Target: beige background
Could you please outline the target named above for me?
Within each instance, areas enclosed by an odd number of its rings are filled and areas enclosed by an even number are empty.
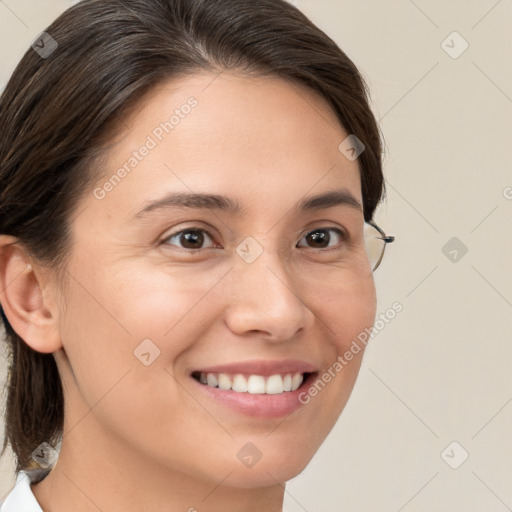
[[[286,512],[369,511],[429,511],[501,512],[512,508],[512,449],[511,434],[512,412],[511,345],[512,289],[512,177],[509,154],[512,137],[512,37],[512,4],[511,0],[448,1],[392,0],[295,0],[295,4],[338,43],[361,69],[371,88],[374,109],[386,138],[387,153],[385,165],[389,198],[376,215],[381,226],[398,240],[389,246],[383,263],[375,275],[379,300],[378,313],[384,312],[397,300],[404,308],[371,342],[352,396],[339,422],[305,471],[288,484],[285,505]],[[19,58],[37,35],[72,2],[60,0],[0,0],[0,87],[6,83]],[[1,466],[0,500],[14,484],[12,461],[4,459]],[[470,46],[457,58],[450,57],[462,48],[462,37]],[[451,468],[460,462],[464,450],[470,457],[456,469]],[[455,236],[458,247],[446,244]],[[461,257],[461,243],[468,249]]]

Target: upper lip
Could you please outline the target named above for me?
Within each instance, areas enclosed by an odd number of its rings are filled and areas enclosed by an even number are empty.
[[[269,376],[276,374],[312,373],[317,371],[316,366],[309,362],[293,359],[285,360],[259,360],[236,362],[225,364],[195,369],[196,372],[235,374],[243,374]]]

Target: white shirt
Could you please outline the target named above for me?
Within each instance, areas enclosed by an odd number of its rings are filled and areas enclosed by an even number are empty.
[[[50,471],[50,469],[34,469],[36,470],[21,471],[18,473],[15,485],[7,496],[4,501],[0,503],[0,512],[43,512],[30,487],[31,483],[36,483],[42,480]]]

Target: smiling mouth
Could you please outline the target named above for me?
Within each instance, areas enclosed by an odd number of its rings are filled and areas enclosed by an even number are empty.
[[[314,374],[310,372],[274,374],[269,376],[251,374],[205,373],[207,372],[194,371],[191,375],[195,380],[206,386],[226,391],[233,391],[239,393],[262,394],[272,395],[285,393],[295,391],[304,385],[309,376]]]

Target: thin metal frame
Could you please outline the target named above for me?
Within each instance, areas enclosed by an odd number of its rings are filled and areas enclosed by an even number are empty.
[[[375,228],[381,235],[380,239],[384,241],[386,243],[384,243],[382,251],[372,271],[373,272],[378,268],[383,258],[385,250],[387,244],[392,242],[395,241],[395,236],[390,235],[386,235],[384,231],[372,220],[365,222]]]

